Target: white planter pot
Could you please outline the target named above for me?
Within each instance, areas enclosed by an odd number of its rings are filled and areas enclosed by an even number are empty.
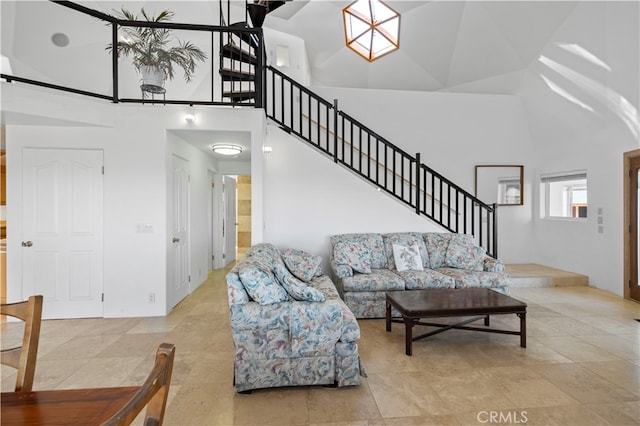
[[[164,87],[165,77],[164,72],[160,69],[152,67],[143,67],[141,70],[142,80],[142,84],[145,85],[160,87]]]

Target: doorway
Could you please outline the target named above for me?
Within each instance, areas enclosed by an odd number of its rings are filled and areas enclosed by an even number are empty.
[[[238,259],[242,258],[251,245],[251,176],[238,176],[237,183],[237,220],[238,224],[237,231],[237,255]]]
[[[191,292],[190,285],[189,252],[190,243],[189,238],[190,224],[189,220],[190,212],[190,185],[189,172],[190,168],[189,161],[173,154],[172,163],[172,187],[170,217],[171,254],[169,280],[169,310],[174,307]]]
[[[624,154],[624,230],[624,257],[625,261],[624,282],[624,297],[640,302],[639,258],[640,252],[639,245],[640,241],[639,234],[640,223],[639,206],[640,198],[639,194],[640,170],[640,150],[635,150]]]
[[[236,260],[237,248],[237,198],[236,177],[225,175],[223,178],[223,219],[222,233],[224,242],[223,247],[223,254],[224,266],[228,265]]]
[[[48,319],[103,317],[102,293],[103,289],[103,152],[98,150],[26,148],[23,151],[22,188],[23,192],[22,205],[23,218],[21,259],[22,293],[23,300],[33,294],[43,294],[45,302],[42,317]]]

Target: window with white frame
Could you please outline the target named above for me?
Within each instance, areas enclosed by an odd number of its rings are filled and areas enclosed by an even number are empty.
[[[541,217],[552,218],[587,219],[587,175],[586,171],[574,171],[564,173],[546,174],[540,176],[541,212]]]

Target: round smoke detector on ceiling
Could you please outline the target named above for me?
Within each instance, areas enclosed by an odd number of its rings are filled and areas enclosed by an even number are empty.
[[[57,46],[60,47],[66,47],[69,43],[69,38],[66,34],[62,33],[54,33],[51,37],[52,43]]]

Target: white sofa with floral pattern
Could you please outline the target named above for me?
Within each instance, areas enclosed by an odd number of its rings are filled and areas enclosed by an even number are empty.
[[[357,342],[360,336],[360,329],[355,317],[340,297],[331,279],[322,273],[320,256],[314,256],[299,250],[280,250],[272,244],[265,243],[252,246],[245,255],[226,275],[232,333],[235,350],[234,377],[235,388],[238,393],[261,388],[306,385],[328,385],[347,386],[360,384],[361,370]]]
[[[406,232],[381,234],[376,233],[344,234],[330,236],[332,250],[330,262],[339,294],[357,318],[381,318],[385,317],[386,291],[439,288],[488,287],[505,294],[509,293],[509,275],[504,272],[504,264],[499,260],[487,255],[485,249],[476,245],[471,236],[451,233],[427,233]]]

